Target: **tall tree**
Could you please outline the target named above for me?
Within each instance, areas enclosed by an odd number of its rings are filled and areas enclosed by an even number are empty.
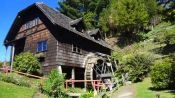
[[[57,8],[60,12],[68,16],[73,19],[74,19],[78,18],[82,16],[82,12],[81,14],[80,10],[83,4],[79,1],[81,0],[65,0],[67,1],[62,1],[58,2],[58,3],[60,7]]]
[[[77,19],[78,18],[83,17],[86,23],[88,28],[92,28],[97,26],[98,18],[100,13],[102,12],[103,8],[104,8],[108,5],[110,0],[63,0],[65,1],[61,1],[57,3],[61,6],[58,8],[57,8],[60,12],[68,16],[73,19]]]
[[[150,18],[154,17],[157,13],[158,15],[158,13],[160,9],[160,6],[159,8],[157,0],[144,0],[145,5]]]
[[[149,22],[152,27],[153,27],[161,21],[160,12],[162,11],[162,7],[158,5],[158,4],[157,0],[144,0],[145,5],[149,16]]]
[[[112,0],[111,4],[110,5],[107,9],[106,8],[102,14],[101,12],[100,19],[100,25],[103,30],[109,30],[117,28],[120,32],[124,32],[128,34],[126,35],[130,35],[142,28],[148,23],[148,13],[145,4],[143,0]],[[108,28],[110,29],[107,29]]]
[[[167,0],[159,3],[162,4],[164,8],[162,13],[162,17],[163,15],[165,19],[170,22],[175,23],[175,0]]]

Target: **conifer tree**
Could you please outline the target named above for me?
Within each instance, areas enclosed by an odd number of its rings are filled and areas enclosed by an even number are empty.
[[[92,28],[97,27],[98,19],[100,13],[102,12],[103,8],[107,8],[106,7],[109,3],[110,0],[65,0],[58,2],[58,3],[60,7],[58,8],[57,9],[62,13],[73,19],[77,19],[78,18],[83,17],[86,23],[87,27],[91,29]]]

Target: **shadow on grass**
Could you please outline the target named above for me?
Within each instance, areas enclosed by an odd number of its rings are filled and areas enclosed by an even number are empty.
[[[133,33],[123,33],[119,36],[118,37],[118,42],[116,44],[121,48],[123,48],[134,43],[137,43],[146,39],[148,38],[145,37],[144,39],[143,35],[141,35]]]
[[[174,53],[175,51],[175,44],[171,45],[168,45],[163,48],[162,53],[163,54],[167,55],[166,54]]]
[[[155,53],[158,54],[167,55],[175,52],[175,45],[167,45],[165,46],[164,46],[150,50],[150,51]]]
[[[175,89],[156,89],[152,87],[147,88],[152,91],[161,92],[170,93],[174,95],[175,95]]]

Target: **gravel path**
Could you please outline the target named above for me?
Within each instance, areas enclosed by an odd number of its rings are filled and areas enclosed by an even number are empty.
[[[135,98],[135,89],[133,85],[127,85],[121,89],[122,90],[117,93],[114,92],[114,94],[112,94],[110,98]]]

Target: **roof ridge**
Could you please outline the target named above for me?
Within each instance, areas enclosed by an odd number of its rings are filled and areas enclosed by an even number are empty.
[[[35,2],[35,4],[45,4],[42,2]]]
[[[18,13],[18,16],[21,12],[22,13],[27,10],[29,10],[29,9],[34,7],[35,9],[35,7],[41,11],[50,21],[51,22],[55,25],[57,25],[70,31],[73,33],[74,33],[89,40],[102,46],[107,48],[112,49],[109,46],[101,42],[94,39],[87,34],[85,33],[81,33],[70,26],[70,22],[72,21],[73,23],[73,21],[74,20],[60,12],[55,9],[51,7],[50,7],[42,2],[37,2],[33,4],[24,9]],[[75,19],[74,21],[79,20],[81,20],[81,18],[77,18],[79,19]],[[100,29],[93,29],[95,30],[94,31],[98,31]],[[13,29],[11,26],[11,30]],[[91,31],[93,31],[94,30],[90,30]],[[7,36],[6,39],[8,39]],[[9,32],[11,32],[10,30]]]

